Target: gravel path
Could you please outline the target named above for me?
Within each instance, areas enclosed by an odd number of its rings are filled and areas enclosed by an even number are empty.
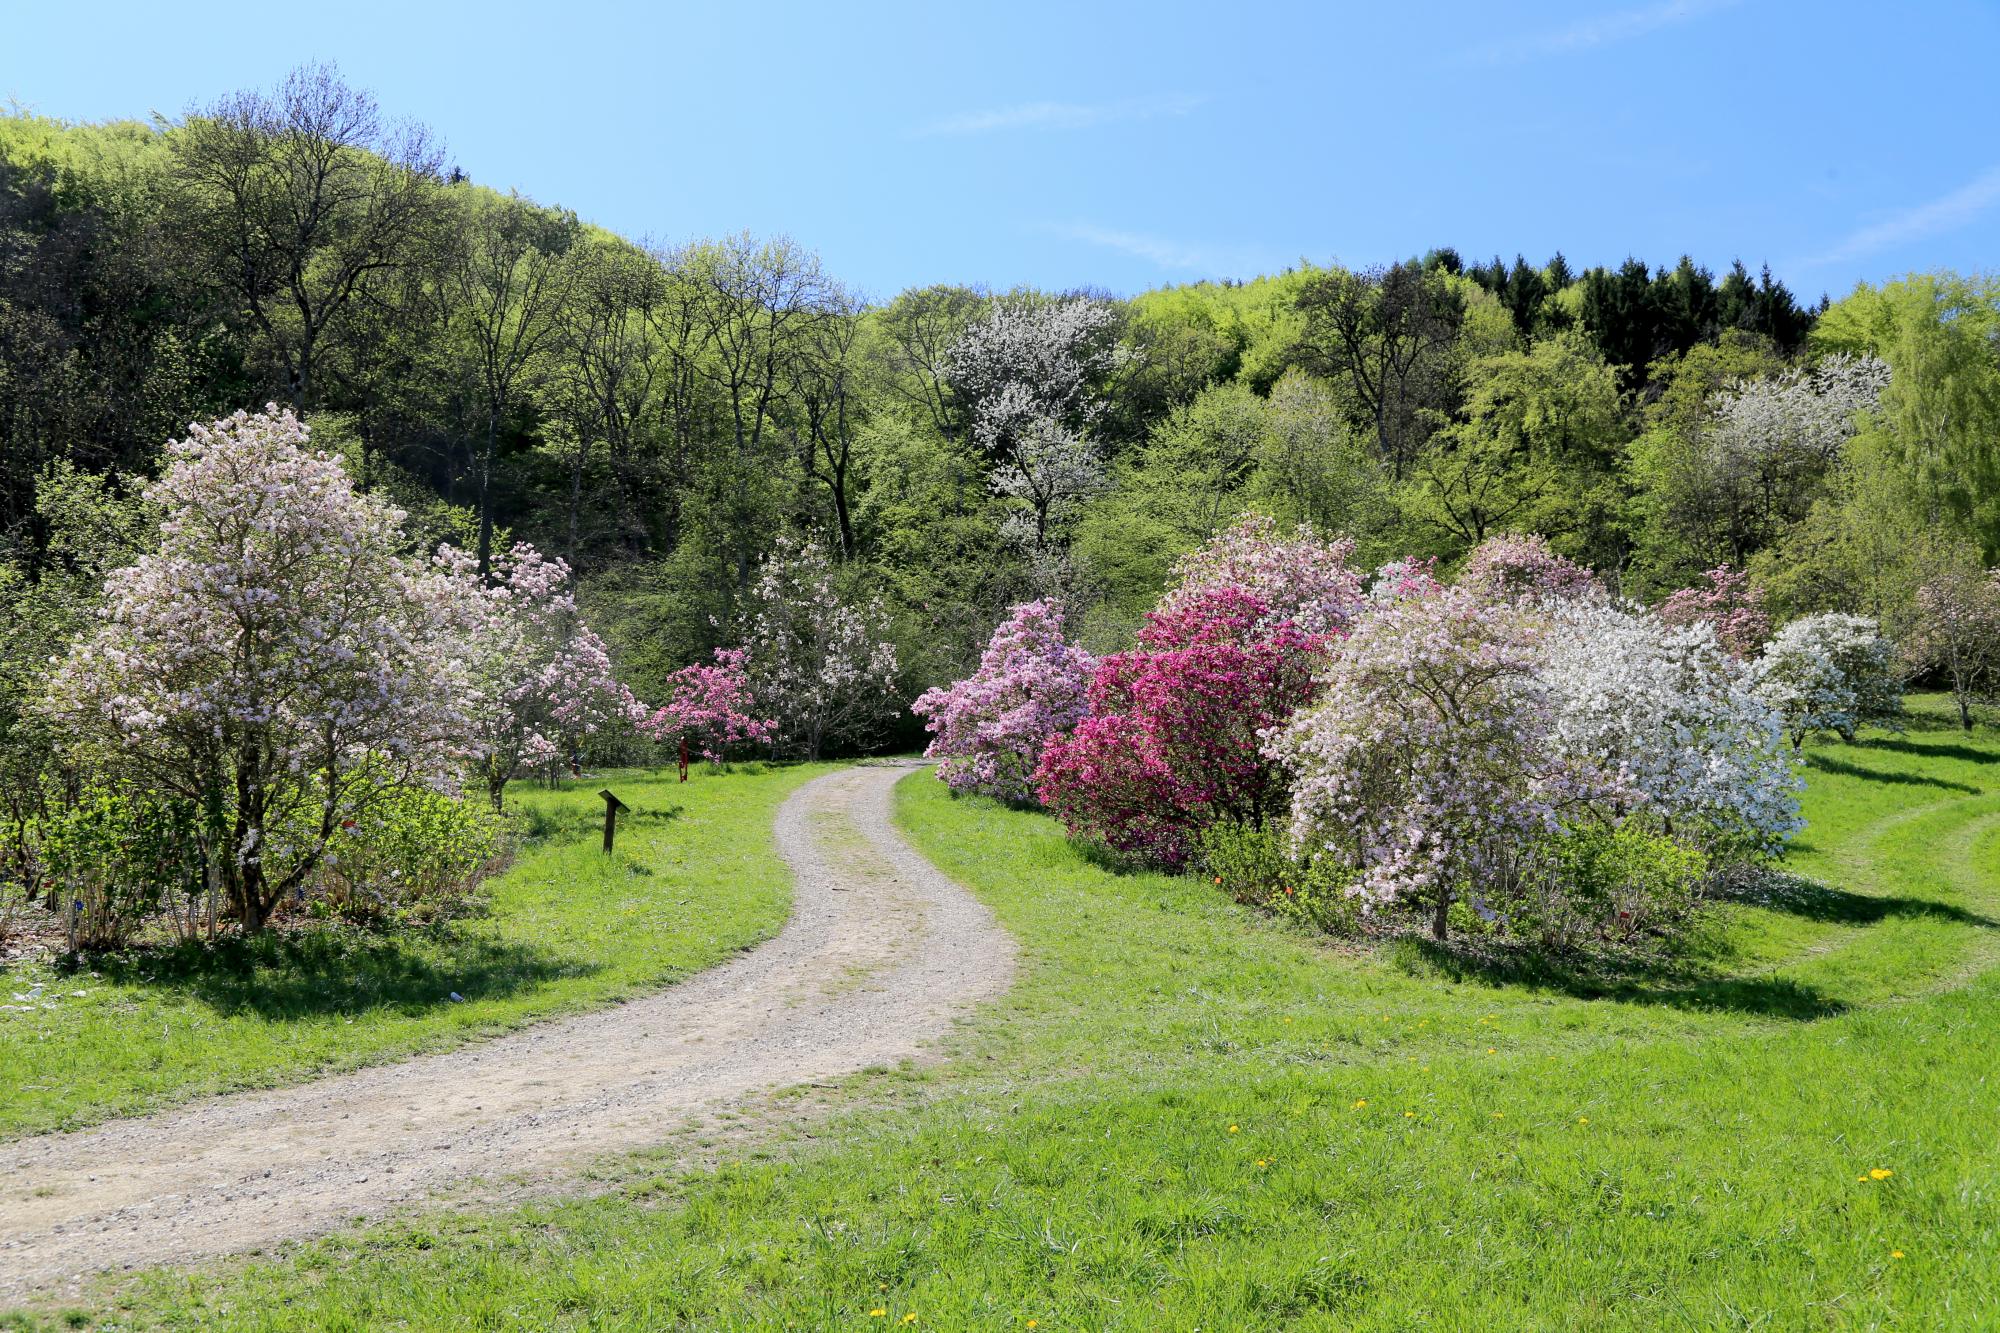
[[[304,1237],[429,1196],[453,1182],[504,1175],[568,1175],[593,1156],[658,1144],[692,1115],[719,1110],[764,1091],[915,1057],[971,1005],[1004,992],[1012,976],[1015,944],[987,910],[910,848],[890,825],[891,789],[906,765],[849,768],[806,784],[778,812],[776,842],[795,875],[793,916],[775,940],[654,996],[451,1051],[272,1091],[235,1095],[69,1134],[0,1143],[0,1302],[102,1271],[195,1259]]]

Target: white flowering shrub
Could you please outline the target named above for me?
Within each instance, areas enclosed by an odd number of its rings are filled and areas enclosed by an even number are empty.
[[[761,567],[751,593],[752,611],[744,643],[755,706],[774,719],[777,744],[817,759],[827,747],[865,742],[903,706],[897,691],[898,662],[885,609],[877,598],[853,598],[841,587],[824,546],[781,536]]]
[[[1754,669],[1756,694],[1781,715],[1796,752],[1809,734],[1831,730],[1850,742],[1861,725],[1896,725],[1902,713],[1902,682],[1896,667],[1896,653],[1873,619],[1838,612],[1803,617],[1784,626],[1765,648]]]
[[[1554,698],[1556,742],[1572,763],[1591,766],[1614,781],[1617,796],[1607,815],[1615,821],[1636,815],[1720,858],[1776,855],[1799,826],[1797,780],[1782,750],[1781,717],[1756,693],[1753,673],[1724,649],[1707,623],[1673,626],[1636,607],[1608,602],[1574,601],[1553,606],[1538,651],[1536,672]]]

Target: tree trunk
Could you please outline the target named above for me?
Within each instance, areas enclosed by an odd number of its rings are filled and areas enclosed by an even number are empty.
[[[485,582],[490,572],[492,549],[492,522],[490,488],[490,481],[497,436],[497,412],[489,411],[486,438],[478,472],[478,486],[477,501],[479,521],[477,560],[480,579]]]
[[[1441,943],[1447,940],[1448,926],[1448,911],[1450,900],[1449,895],[1440,889],[1431,925],[1431,933],[1434,940]]]

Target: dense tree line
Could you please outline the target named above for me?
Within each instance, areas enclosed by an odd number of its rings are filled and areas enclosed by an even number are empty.
[[[1737,262],[1720,277],[1691,260],[1577,270],[1564,258],[1467,263],[1449,249],[1369,270],[1307,266],[1247,283],[1183,285],[1132,297],[933,286],[874,301],[842,284],[795,241],[734,236],[662,247],[613,236],[564,211],[467,181],[426,129],[397,123],[330,69],[306,67],[273,91],[230,94],[172,121],[72,126],[20,115],[0,121],[0,529],[8,618],[40,627],[9,642],[11,679],[80,615],[118,542],[135,487],[189,423],[273,400],[301,411],[361,482],[410,510],[413,542],[455,541],[486,567],[517,538],[564,558],[640,694],[741,636],[759,562],[782,541],[804,536],[833,555],[842,587],[880,600],[893,620],[905,696],[965,674],[1011,603],[1056,595],[1091,648],[1123,647],[1179,557],[1251,510],[1353,537],[1360,563],[1418,555],[1450,562],[1500,533],[1533,531],[1638,597],[1655,598],[1724,563],[1752,569],[1781,612],[1860,611],[1890,620],[1925,560],[1991,561],[2000,551],[1994,441],[2000,439],[1999,292],[1981,280],[1922,276],[1814,306]]]

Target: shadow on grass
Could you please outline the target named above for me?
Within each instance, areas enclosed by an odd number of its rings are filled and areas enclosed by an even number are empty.
[[[1887,784],[1922,786],[1969,794],[1978,794],[1982,788],[1967,783],[1924,775],[1887,771],[1871,768],[1842,759],[1833,758],[1818,752],[1807,752],[1803,759],[1807,766],[1818,771]]]
[[[1932,741],[1890,736],[1868,738],[1857,743],[1856,748],[1882,750],[1931,758],[1950,759],[1973,763],[1986,764],[2000,762],[2000,750],[1979,747],[1959,742]],[[1953,726],[1953,734],[1962,734]]]
[[[586,840],[593,832],[602,832],[604,808],[599,804],[553,808],[524,805],[515,810],[520,835],[524,841],[540,843],[555,840]],[[668,805],[657,808],[629,808],[618,816],[620,828],[663,825],[684,814],[684,806]]]
[[[1956,906],[1923,898],[1865,895],[1831,887],[1799,876],[1769,872],[1716,895],[1718,899],[1758,906],[1819,922],[1861,925],[1872,924],[1893,918],[1926,918],[1989,929],[2000,927],[2000,921]]]
[[[1741,1013],[1803,1022],[1843,1014],[1848,1006],[1810,986],[1784,977],[1729,977],[1704,974],[1688,963],[1651,964],[1617,955],[1580,954],[1559,957],[1532,948],[1484,943],[1439,942],[1412,934],[1395,940],[1390,954],[1395,964],[1412,975],[1431,975],[1454,981],[1550,990],[1576,998],[1656,1005],[1687,1010]]]
[[[93,957],[89,965],[107,979],[164,993],[183,993],[226,1015],[247,1013],[278,1021],[389,1010],[412,1015],[455,1003],[454,991],[466,1000],[497,998],[599,970],[598,964],[551,957],[525,945],[432,930],[391,937],[349,928],[326,928],[204,943],[195,942]]]

